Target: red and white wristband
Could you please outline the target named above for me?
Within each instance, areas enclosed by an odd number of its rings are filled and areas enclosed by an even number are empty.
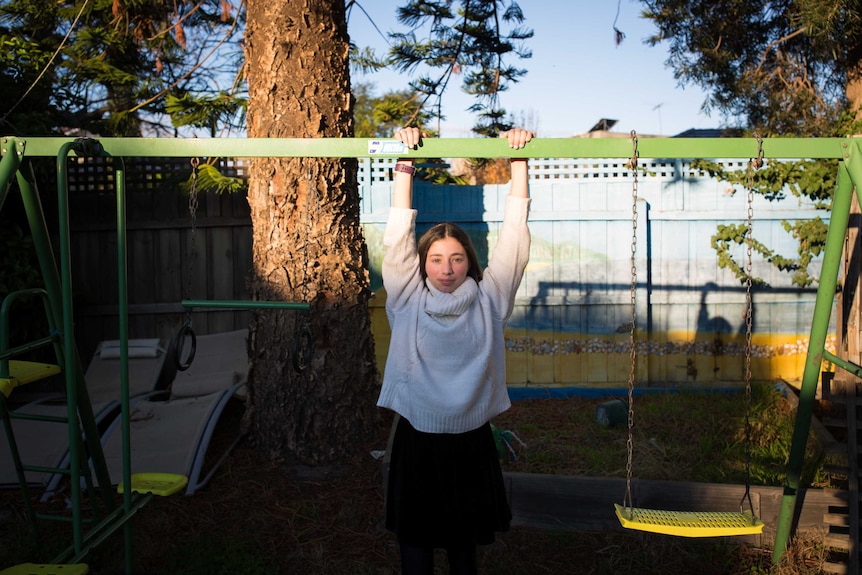
[[[415,167],[411,165],[404,163],[395,163],[394,170],[398,172],[402,172],[411,175],[415,174]]]

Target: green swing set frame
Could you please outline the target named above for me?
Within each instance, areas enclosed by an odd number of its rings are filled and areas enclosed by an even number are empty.
[[[25,204],[44,279],[49,317],[56,329],[41,344],[53,344],[63,352],[59,360],[65,374],[72,477],[81,476],[82,428],[86,437],[97,437],[74,340],[69,233],[69,200],[64,170],[68,155],[126,157],[300,157],[339,158],[393,157],[411,154],[425,158],[629,158],[632,144],[628,139],[533,139],[525,149],[512,150],[504,140],[460,138],[428,139],[419,151],[405,150],[397,141],[358,138],[186,139],[142,138],[109,138],[90,140],[48,137],[0,137],[0,209],[16,179]],[[828,138],[769,138],[759,142],[752,138],[650,138],[638,144],[639,158],[750,159],[762,152],[764,159],[840,159],[804,371],[772,558],[777,562],[784,555],[791,533],[804,456],[822,362],[827,361],[861,378],[862,367],[841,359],[825,349],[853,190],[862,201],[862,139]],[[153,481],[140,488],[141,494],[133,498],[132,490],[139,489],[129,471],[128,372],[128,307],[126,278],[125,193],[123,164],[118,161],[116,172],[119,308],[121,359],[121,404],[124,460],[123,483],[133,488],[123,490],[123,506],[112,510],[99,526],[85,534],[81,514],[81,481],[72,481],[73,542],[68,551],[57,558],[57,564],[81,561],[91,547],[122,526],[126,543],[126,570],[132,572],[130,519],[167,480],[169,493],[183,478],[143,477]],[[29,158],[57,158],[60,268],[56,266],[33,179],[26,168]],[[11,356],[22,350],[1,348],[0,354],[0,416],[8,422],[4,398],[26,381],[10,372]],[[90,450],[101,491],[110,484],[97,440]],[[196,300],[182,302],[186,306],[266,307],[270,302],[211,302]],[[110,502],[111,494],[102,492],[103,499]],[[2,574],[21,572],[11,568]]]

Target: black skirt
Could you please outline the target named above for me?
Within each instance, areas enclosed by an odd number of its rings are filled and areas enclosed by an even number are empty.
[[[386,528],[397,534],[399,543],[420,547],[448,548],[468,544],[486,545],[495,542],[495,532],[509,530],[511,515],[498,455],[489,422],[475,430],[459,434],[424,433],[416,430],[405,418],[400,416],[391,447],[386,506]]]

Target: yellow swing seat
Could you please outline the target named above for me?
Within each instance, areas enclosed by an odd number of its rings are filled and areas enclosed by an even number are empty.
[[[615,503],[615,512],[623,528],[684,537],[707,537],[753,535],[762,533],[765,524],[749,511],[733,512],[701,512],[671,511],[626,507]]]
[[[45,363],[14,360],[10,360],[8,365],[9,371],[9,377],[0,378],[0,392],[8,398],[16,387],[41,380],[53,375],[59,374],[61,370],[59,366]]]
[[[163,497],[172,495],[183,489],[188,483],[188,478],[184,475],[168,473],[137,473],[131,475],[131,491],[140,494],[150,494]],[[125,491],[123,482],[118,483],[117,492],[121,494]]]

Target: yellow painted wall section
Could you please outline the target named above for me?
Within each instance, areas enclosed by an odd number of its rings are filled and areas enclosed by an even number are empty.
[[[626,386],[631,372],[630,333],[603,335],[573,333],[529,332],[523,328],[512,328],[507,331],[507,378],[510,386],[565,387],[596,388]],[[695,387],[717,387],[744,382],[745,348],[744,335],[729,341],[698,337],[692,332],[651,333],[648,340],[643,332],[638,332],[635,341],[636,356],[635,379],[642,386],[685,385]],[[802,379],[808,344],[808,334],[752,334],[751,367],[753,380],[780,379],[798,386]],[[378,365],[383,373],[390,339],[389,327],[385,312],[385,291],[379,290],[370,304]],[[834,352],[834,334],[827,339],[827,349]],[[824,362],[823,370],[830,369],[831,364]]]

